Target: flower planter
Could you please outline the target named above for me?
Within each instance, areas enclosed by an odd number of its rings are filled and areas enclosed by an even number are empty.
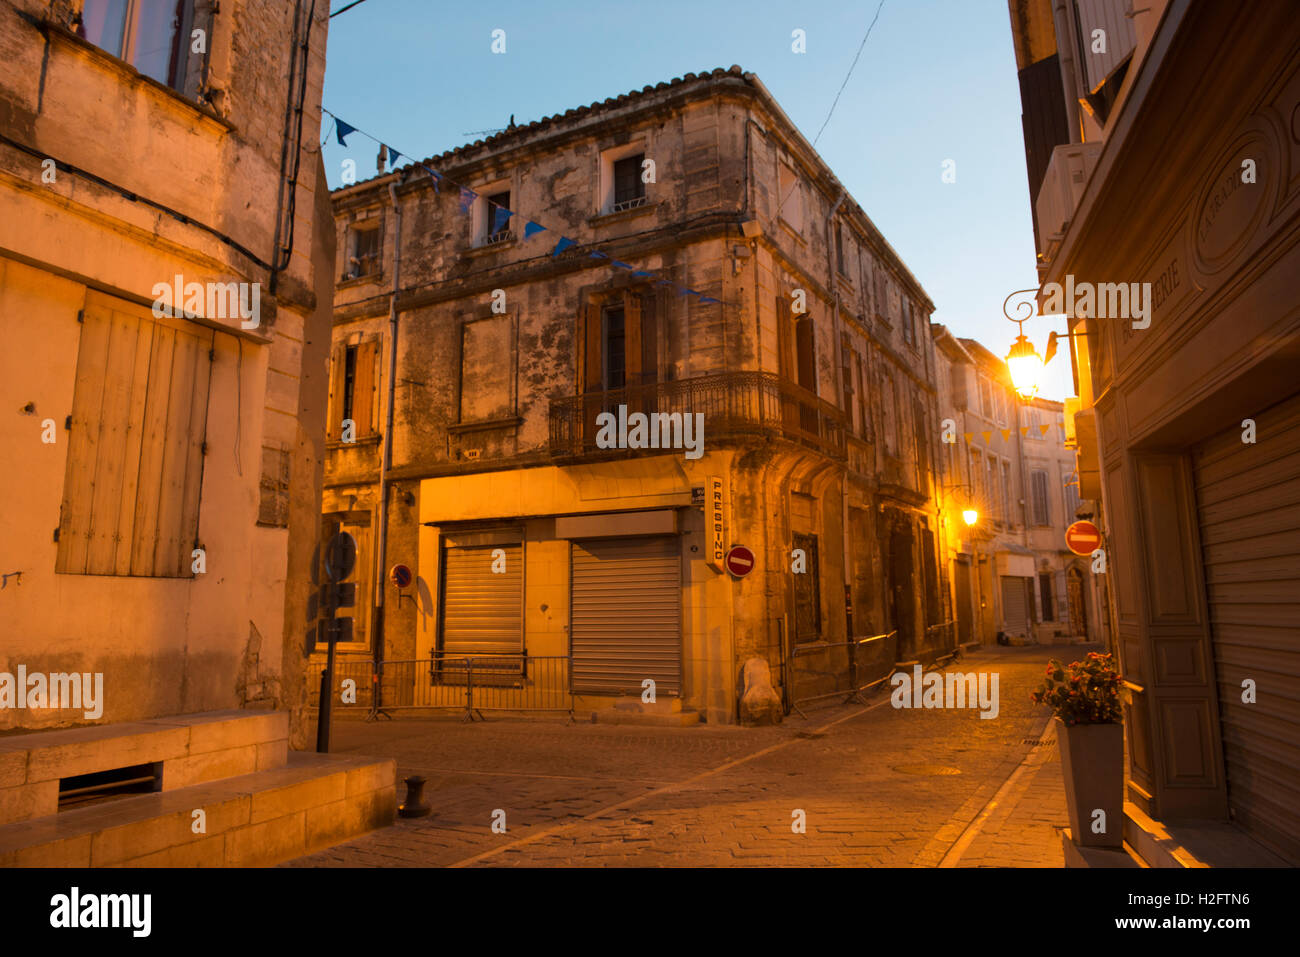
[[[1083,846],[1120,848],[1123,841],[1123,728],[1119,723],[1066,725],[1058,716],[1055,720],[1062,764],[1071,831],[1075,844]],[[1105,812],[1105,833],[1094,833],[1094,814],[1097,808]]]

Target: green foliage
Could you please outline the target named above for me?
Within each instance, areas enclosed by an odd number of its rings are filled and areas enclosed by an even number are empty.
[[[1057,716],[1067,725],[1112,724],[1121,722],[1121,701],[1122,679],[1115,666],[1111,655],[1090,652],[1084,660],[1071,663],[1068,667],[1053,658],[1046,670],[1046,681],[1030,696],[1035,703],[1049,705]]]

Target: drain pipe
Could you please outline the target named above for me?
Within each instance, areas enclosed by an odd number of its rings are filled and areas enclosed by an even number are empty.
[[[394,250],[393,281],[390,301],[387,399],[382,443],[380,481],[380,512],[376,551],[375,590],[372,679],[375,684],[372,697],[371,717],[382,712],[382,678],[385,630],[385,570],[391,490],[389,476],[392,466],[392,452],[398,325],[397,300],[400,282],[400,240],[401,212],[396,193],[396,180],[388,182],[388,190],[394,213]]]
[[[836,380],[839,385],[839,399],[843,400],[845,387],[843,379],[844,356],[838,304],[840,299],[836,277],[836,253],[833,228],[834,217],[848,195],[842,188],[841,194],[830,210],[826,222],[829,286],[833,292],[833,306],[831,330],[834,339],[836,360]],[[853,626],[849,600],[852,582],[850,567],[850,539],[848,523],[848,470],[846,466],[841,478],[842,574],[845,593],[845,608],[846,642],[852,639]]]

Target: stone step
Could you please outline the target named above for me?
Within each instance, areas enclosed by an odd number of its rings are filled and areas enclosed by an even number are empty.
[[[0,825],[56,814],[60,779],[146,764],[161,764],[161,790],[168,791],[204,782],[284,767],[288,752],[288,712],[229,710],[163,717],[138,721],[46,731],[0,737]]]
[[[268,866],[324,848],[394,821],[396,800],[395,760],[291,751],[282,767],[166,791],[136,795],[0,827],[0,867],[195,866]],[[196,810],[203,811],[204,831],[195,834]]]
[[[1124,839],[1147,866],[1159,868],[1286,867],[1287,863],[1271,851],[1257,843],[1232,823],[1217,821],[1190,821],[1169,825],[1153,819],[1132,802],[1124,802]]]
[[[687,727],[700,723],[700,715],[698,711],[688,710],[669,712],[643,712],[628,710],[607,709],[591,711],[589,716],[575,711],[575,720],[606,724],[669,727]]]

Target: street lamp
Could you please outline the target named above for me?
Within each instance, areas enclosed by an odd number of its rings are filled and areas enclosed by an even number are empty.
[[[1034,289],[1015,290],[1007,296],[1003,306],[1004,316],[1018,325],[1018,335],[1007,356],[1006,360],[1014,389],[1022,399],[1029,400],[1037,395],[1046,365],[1055,354],[1059,335],[1055,330],[1050,333],[1045,356],[1039,356],[1031,342],[1023,333],[1023,323],[1035,315],[1034,305],[1029,301],[1022,301],[1017,304],[1017,312],[1024,306],[1029,312],[1022,317],[1012,317],[1007,310],[1007,305],[1013,296],[1025,293],[1037,293]],[[1068,331],[1064,334],[1070,338],[1085,337],[1089,334]]]
[[[965,503],[959,511],[967,527],[972,527],[979,521],[979,512],[975,505],[973,493],[970,484],[951,484],[943,486],[945,491],[952,489],[961,489],[966,490]]]

